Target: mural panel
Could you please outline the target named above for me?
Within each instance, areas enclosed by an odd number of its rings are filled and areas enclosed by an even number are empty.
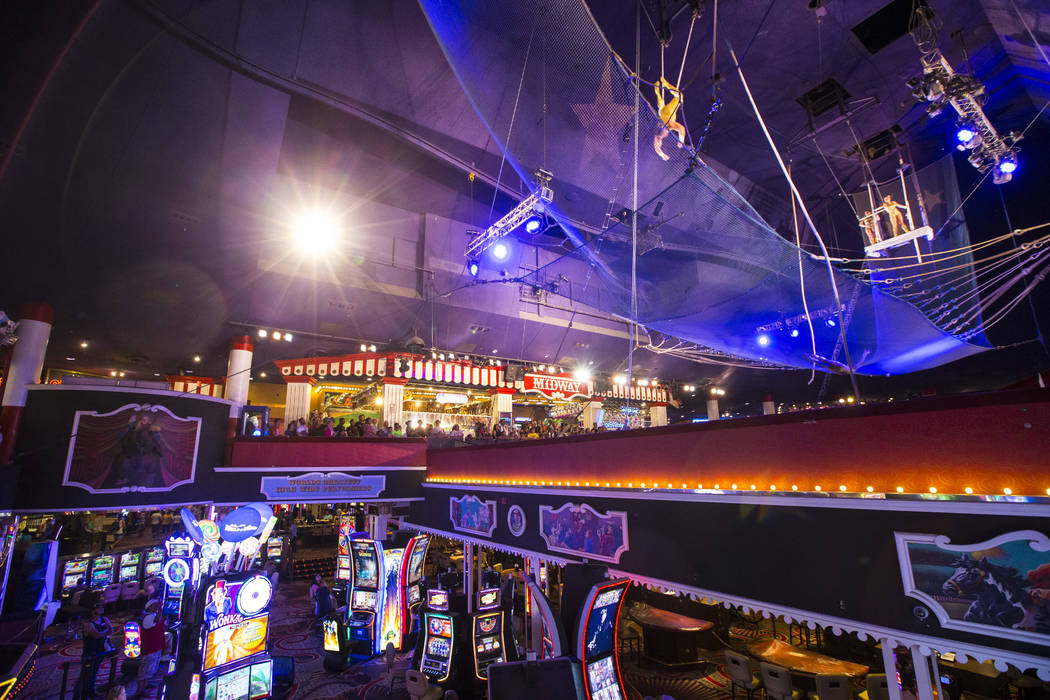
[[[949,537],[933,534],[895,533],[905,594],[922,602],[932,610],[943,627],[1046,645],[1050,645],[1050,538],[1039,532],[1026,530],[1008,533],[989,540],[973,544],[951,545]]]
[[[483,501],[472,495],[467,495],[460,498],[450,497],[450,517],[453,529],[461,531],[490,537],[497,524],[496,501]]]
[[[201,417],[178,417],[165,407],[146,404],[128,404],[108,413],[81,410],[75,413],[65,467],[63,485],[78,487],[93,493],[109,493],[135,491],[168,491],[194,480],[201,422]]]
[[[610,562],[619,562],[621,554],[629,549],[626,511],[611,511],[601,514],[586,504],[567,503],[555,510],[549,506],[540,505],[539,512],[541,535],[549,550],[567,553]]]

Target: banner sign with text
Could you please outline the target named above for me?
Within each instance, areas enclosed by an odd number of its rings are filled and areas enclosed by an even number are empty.
[[[288,476],[265,476],[261,478],[260,490],[268,500],[284,502],[325,501],[339,502],[358,499],[378,497],[385,489],[386,475],[351,475],[343,473],[328,473],[312,472],[304,475]]]
[[[582,397],[589,398],[592,393],[589,381],[580,381],[570,377],[526,373],[524,378],[523,391],[538,393],[553,399],[570,399],[576,397]]]

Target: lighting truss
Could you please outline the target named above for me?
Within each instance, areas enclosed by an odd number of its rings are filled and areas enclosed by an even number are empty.
[[[1005,162],[1015,162],[1017,149],[1015,145],[1021,138],[1014,132],[1001,136],[984,113],[982,106],[985,91],[983,85],[972,76],[956,73],[940,51],[935,48],[922,55],[923,77],[909,81],[916,97],[929,102],[927,112],[932,116],[937,116],[948,104],[957,112],[960,124],[972,129],[977,135],[964,146],[974,150],[969,159],[972,165],[983,173],[995,166],[997,183],[1010,180],[1010,172],[999,167]]]
[[[537,192],[524,199],[507,214],[471,240],[467,245],[464,256],[470,259],[476,259],[500,239],[508,235],[534,215],[538,213],[543,214],[546,206],[553,201],[553,192],[549,186],[552,174],[543,170],[539,170],[535,173],[537,181]]]

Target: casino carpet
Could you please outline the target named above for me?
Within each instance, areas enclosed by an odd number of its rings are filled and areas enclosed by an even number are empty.
[[[296,674],[289,700],[409,700],[401,685],[389,694],[384,661],[379,658],[356,664],[339,674],[329,673],[322,668],[323,653],[319,634],[308,629],[313,619],[312,606],[307,599],[307,582],[298,582],[280,584],[271,612],[270,649],[272,654],[294,657]],[[65,641],[65,625],[53,625],[44,636],[55,640],[42,645],[33,676],[22,697],[32,700],[64,700],[73,697],[73,690],[79,677],[81,640]],[[106,660],[99,672],[95,696],[104,698],[110,675],[110,662]],[[144,700],[157,700],[160,678],[159,674],[144,691],[134,697]],[[117,612],[110,616],[115,628],[121,629],[129,614]],[[410,652],[395,660],[395,669],[408,668],[411,662]],[[68,663],[65,696],[61,695],[63,666]],[[114,675],[115,683],[121,679],[120,660]],[[166,658],[160,666],[166,668]]]

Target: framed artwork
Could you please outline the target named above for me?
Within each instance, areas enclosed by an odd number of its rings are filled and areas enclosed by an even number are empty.
[[[461,531],[490,537],[497,524],[496,501],[484,501],[472,495],[466,495],[459,498],[450,497],[450,517],[453,529]]]
[[[587,504],[566,503],[556,510],[549,506],[539,506],[539,514],[541,534],[549,550],[583,556],[587,558],[616,563],[629,548],[626,512],[612,511],[601,514]]]

